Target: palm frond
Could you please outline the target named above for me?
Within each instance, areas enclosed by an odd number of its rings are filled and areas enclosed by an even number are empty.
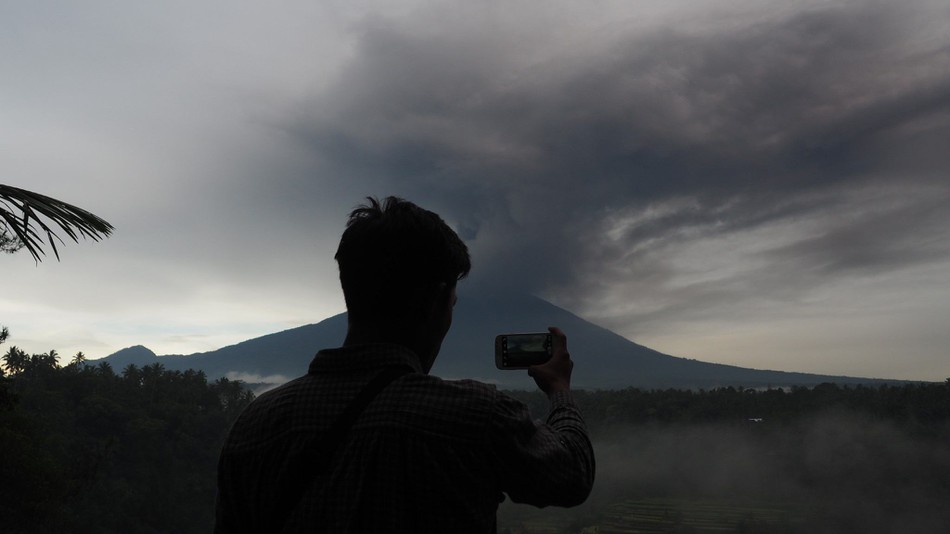
[[[56,241],[64,242],[43,218],[48,220],[76,243],[82,237],[98,241],[110,235],[115,228],[103,219],[81,208],[41,194],[10,186],[0,184],[0,218],[32,255],[37,262],[41,261],[46,254],[43,247],[48,243],[58,261],[59,257]],[[45,233],[45,242],[41,233]]]

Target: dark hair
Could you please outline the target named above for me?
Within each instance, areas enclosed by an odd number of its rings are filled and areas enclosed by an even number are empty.
[[[412,293],[430,284],[444,283],[452,287],[469,272],[471,265],[467,247],[453,230],[436,214],[400,198],[389,196],[381,204],[376,198],[368,197],[369,204],[359,206],[351,212],[335,256],[339,266],[341,283],[350,318],[359,321],[373,321],[392,316]]]

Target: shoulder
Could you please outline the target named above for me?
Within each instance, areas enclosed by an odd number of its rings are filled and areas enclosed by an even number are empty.
[[[233,443],[244,443],[257,441],[266,437],[272,437],[282,429],[290,429],[289,423],[293,415],[295,401],[299,396],[301,391],[307,389],[306,377],[302,377],[284,384],[261,394],[250,403],[238,417],[232,427],[228,440]]]
[[[455,410],[465,409],[470,410],[490,410],[497,401],[500,395],[495,386],[474,380],[448,380],[433,376],[421,374],[410,374],[402,378],[394,389],[393,394],[402,398],[407,401],[435,407],[441,406]]]
[[[493,416],[513,414],[522,415],[530,411],[525,403],[501,391],[494,385],[470,379],[463,379],[449,380],[430,376],[426,376],[416,383],[418,388],[428,390],[430,394],[454,408],[471,409],[492,413]]]
[[[428,433],[434,433],[468,439],[480,439],[484,437],[499,409],[505,410],[506,396],[498,391],[495,386],[474,380],[449,380],[422,374],[411,374],[400,378],[389,388],[380,395],[379,402],[374,404],[372,420],[406,425]]]

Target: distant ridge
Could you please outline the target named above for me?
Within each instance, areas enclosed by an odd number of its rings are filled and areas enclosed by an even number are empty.
[[[549,325],[560,326],[568,334],[568,345],[575,363],[573,381],[578,388],[607,389],[634,387],[645,389],[708,389],[725,386],[752,388],[795,386],[811,386],[826,382],[846,384],[896,383],[901,381],[751,369],[670,356],[637,344],[534,296],[513,294],[497,295],[471,295],[463,292],[455,311],[453,324],[431,374],[447,378],[473,378],[511,389],[532,389],[533,382],[524,371],[501,371],[494,368],[493,339],[497,333],[545,330]],[[168,369],[201,369],[211,378],[226,376],[251,382],[278,383],[303,375],[317,350],[341,345],[346,331],[346,314],[339,314],[321,322],[259,337],[213,351],[185,356],[158,356],[141,345],[121,350],[105,358],[118,371],[131,363],[138,366],[161,363]]]
[[[111,355],[103,361],[108,361],[113,367],[122,368],[130,364],[138,366],[149,365],[160,361],[158,356],[151,350],[141,345],[135,345],[121,350]]]

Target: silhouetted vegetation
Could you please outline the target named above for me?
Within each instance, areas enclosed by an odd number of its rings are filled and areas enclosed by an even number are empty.
[[[634,389],[575,392],[591,427],[598,463],[598,479],[590,502],[575,510],[538,509],[504,504],[500,513],[501,532],[869,532],[939,532],[950,519],[943,503],[950,502],[950,383],[945,383],[843,387],[827,383],[814,388],[753,390],[728,388],[700,391]],[[30,355],[12,346],[2,357],[0,375],[0,511],[4,532],[210,532],[212,523],[217,455],[229,426],[253,396],[241,382],[222,379],[210,382],[201,371],[168,371],[159,364],[114,370],[106,363],[88,363],[80,352],[64,366],[55,351]],[[546,412],[546,400],[541,393],[511,392],[529,404],[539,418]]]
[[[238,382],[221,379],[209,383],[204,374],[196,371],[167,371],[158,364],[140,368],[131,365],[117,374],[108,364],[88,365],[80,352],[67,366],[60,366],[56,352],[29,355],[12,346],[2,358],[7,376],[0,378],[0,515],[4,532],[88,532],[93,533],[210,532],[212,528],[217,455],[231,423],[253,396]]]
[[[634,425],[721,423],[732,424],[764,423],[772,426],[789,424],[833,410],[860,413],[875,419],[891,421],[912,432],[933,433],[938,424],[950,421],[950,379],[943,383],[914,383],[898,385],[864,386],[840,386],[828,382],[814,387],[771,388],[760,390],[729,387],[695,391],[674,389],[658,390],[629,389],[575,392],[575,396],[593,432]],[[508,392],[529,405],[536,414],[546,410],[547,399],[535,392]]]
[[[31,254],[36,262],[40,262],[45,254],[43,237],[52,249],[58,260],[59,256],[56,241],[63,241],[50,225],[56,226],[72,240],[78,242],[80,237],[93,239],[97,241],[109,236],[115,228],[103,219],[81,208],[41,194],[6,185],[0,184],[0,251],[13,253],[25,247]]]

